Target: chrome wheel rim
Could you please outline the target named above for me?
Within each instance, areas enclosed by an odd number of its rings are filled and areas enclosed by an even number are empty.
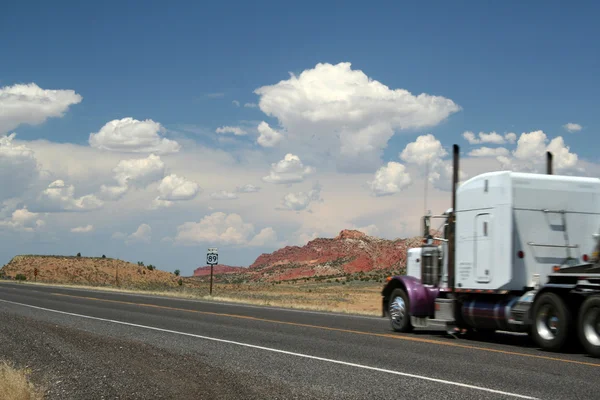
[[[586,339],[589,343],[595,346],[600,346],[600,307],[593,307],[587,311],[583,319],[583,332]]]
[[[405,303],[402,297],[398,296],[392,300],[390,307],[390,315],[393,326],[402,327],[403,323],[405,317],[406,311]]]
[[[550,341],[555,339],[560,333],[559,326],[560,319],[556,313],[556,311],[551,305],[547,304],[543,306],[538,314],[536,321],[536,327],[539,335],[544,339]]]

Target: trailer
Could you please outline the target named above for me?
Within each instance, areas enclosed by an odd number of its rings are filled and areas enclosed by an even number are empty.
[[[382,316],[389,318],[392,330],[400,332],[411,332],[415,327],[444,330],[450,333],[465,330],[488,334],[499,330],[528,333],[541,348],[552,351],[561,351],[567,343],[578,340],[590,355],[600,358],[600,178],[554,175],[552,171],[552,154],[547,152],[547,174],[540,174],[500,171],[481,174],[458,185],[459,146],[453,145],[453,162],[452,207],[441,215],[426,215],[422,218],[424,243],[421,247],[408,249],[405,275],[389,277],[382,291]],[[431,236],[432,219],[441,219],[443,234],[438,237]]]

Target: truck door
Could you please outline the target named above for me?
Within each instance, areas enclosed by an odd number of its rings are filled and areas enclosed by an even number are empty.
[[[477,214],[475,221],[475,242],[474,240],[475,253],[474,258],[476,270],[476,279],[478,283],[489,283],[492,277],[491,276],[493,255],[492,242],[491,215],[488,213]]]

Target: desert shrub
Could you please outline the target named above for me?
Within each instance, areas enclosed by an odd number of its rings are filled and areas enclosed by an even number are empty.
[[[180,275],[180,270],[178,269],[177,268],[174,272],[175,275],[178,276]]]
[[[78,252],[76,256],[79,257],[81,257],[81,253]]]
[[[103,254],[102,257],[103,259],[107,257]]]
[[[25,281],[27,279],[25,275],[23,274],[17,274],[15,278],[17,280],[21,281]]]
[[[179,286],[182,286],[183,285],[183,281],[184,280],[180,279],[178,281]]]

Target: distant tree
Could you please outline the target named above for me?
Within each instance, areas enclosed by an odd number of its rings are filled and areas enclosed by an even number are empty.
[[[155,268],[155,266],[151,264],[149,264],[146,268],[151,271],[153,271]]]
[[[78,252],[77,255],[77,257],[81,257],[81,253]]]
[[[178,269],[177,268],[174,272],[175,275],[178,276],[180,275],[180,270]]]
[[[106,258],[106,257],[103,253],[102,258]]]
[[[137,265],[138,263],[138,266],[144,266],[144,262],[140,261],[138,261]]]

